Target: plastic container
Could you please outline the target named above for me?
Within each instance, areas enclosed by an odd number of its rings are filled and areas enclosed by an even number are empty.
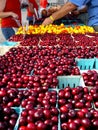
[[[34,70],[33,69],[30,73],[30,77],[31,76],[34,74]]]
[[[58,108],[58,94],[59,90],[56,88],[49,88],[48,91],[53,91],[53,90],[57,92],[57,95],[56,106],[54,107]]]
[[[61,121],[60,117],[60,113],[59,111],[58,118],[58,130],[61,130]]]
[[[16,110],[15,111],[19,114],[18,120],[17,118],[16,124],[13,130],[18,130],[19,124],[19,120],[21,115],[22,109],[21,107],[14,107],[12,108]]]
[[[98,71],[98,58],[95,58],[95,69],[97,69]]]
[[[78,67],[80,67],[80,70],[89,70],[94,69],[94,66],[95,58],[87,59],[81,59],[83,58],[80,59],[76,58],[75,60],[77,64]]]
[[[5,41],[1,43],[0,46],[13,46],[17,45],[17,42],[7,41]]]
[[[19,130],[19,127],[23,125],[19,125],[19,121],[21,117],[21,114],[20,115],[17,122],[17,125],[16,125],[17,127],[14,128],[14,130]],[[22,111],[25,111],[26,110],[26,111],[30,111],[24,108],[21,109],[21,113],[22,113]],[[43,120],[43,123],[47,119],[41,118],[41,120]],[[34,123],[35,124],[36,123],[36,120],[33,121],[33,122],[31,121],[31,123]],[[34,108],[34,110],[40,109],[36,107]],[[58,116],[58,121],[60,119],[59,116]],[[44,109],[43,107],[40,107],[41,109]],[[58,125],[59,123],[54,125]],[[37,120],[39,120],[38,118]],[[59,128],[58,130],[60,130]],[[56,108],[56,107],[53,107]],[[58,114],[58,115],[60,115]],[[31,109],[32,110],[32,109]],[[29,114],[28,114],[29,115]],[[28,123],[28,122],[27,122]],[[27,129],[26,129],[27,130]],[[46,129],[45,129],[46,130]]]
[[[87,73],[89,70],[80,70],[80,74],[82,75],[83,73]],[[94,86],[89,86],[85,84],[86,88],[87,87],[89,91],[91,89],[95,86],[93,85]],[[94,69],[91,70],[92,71],[96,71],[98,74],[98,70]],[[85,83],[85,79],[84,82]]]
[[[49,88],[48,90],[51,94],[52,91],[56,91],[57,95],[56,93],[56,100],[55,104],[53,104],[49,102],[51,106],[51,107],[55,107],[58,108],[58,91],[60,91],[56,88]],[[36,106],[40,103],[38,101],[38,104],[35,100],[36,104],[32,107],[35,109],[39,108]],[[30,98],[29,97],[29,96],[24,97],[26,96],[23,97],[25,98],[21,101],[23,101]],[[22,105],[20,103],[20,108],[24,110],[25,108],[26,110],[26,107],[22,107]],[[27,90],[27,94],[29,89],[28,88],[26,89],[17,89],[20,90]],[[37,99],[39,96],[31,96]],[[45,108],[44,107],[41,103],[41,108]],[[42,101],[44,98],[43,96]],[[53,99],[52,96],[51,99]],[[33,90],[32,88],[31,90]],[[32,94],[31,93],[31,95],[32,95]],[[32,104],[32,103],[31,102],[31,104]]]
[[[76,76],[72,75],[74,76],[58,76],[57,78],[59,82],[58,85],[58,89],[61,89],[67,87],[65,86],[70,86],[72,88],[79,86],[83,86],[84,88],[85,85],[83,79],[84,78],[80,75]]]
[[[19,115],[21,110],[20,108],[21,107],[12,107],[10,108],[14,109]]]

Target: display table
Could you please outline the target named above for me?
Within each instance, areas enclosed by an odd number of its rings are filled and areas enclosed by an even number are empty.
[[[24,39],[24,34],[21,26],[19,29],[18,33],[12,37],[7,41],[1,44],[0,49],[1,47],[0,66],[0,112],[3,115],[0,115],[0,119],[2,119],[0,126],[0,129],[9,130],[7,129],[20,130],[75,130],[88,129],[90,128],[96,130],[98,129],[98,75],[98,71],[95,69],[98,55],[98,34],[94,32],[91,27],[82,26],[66,27],[63,23],[61,26],[51,25],[47,27],[41,26],[29,26],[29,27],[26,33],[26,37]],[[88,65],[86,61],[89,61],[91,68],[89,67],[92,70],[81,71],[81,65]],[[51,33],[46,33],[45,31],[53,32]],[[91,59],[92,65],[89,60]],[[5,52],[7,47],[7,53]],[[79,65],[79,60],[81,62]],[[91,85],[90,87],[87,85]],[[86,67],[83,68],[86,69]]]

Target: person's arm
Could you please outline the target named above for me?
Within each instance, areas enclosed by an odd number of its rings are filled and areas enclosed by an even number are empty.
[[[38,3],[37,5],[36,0],[31,1],[29,0],[28,9],[31,13],[32,12],[33,15],[34,13],[37,19],[38,17],[38,12],[37,14],[38,7]]]
[[[75,11],[71,12],[75,15],[78,15],[82,13],[86,13],[87,11],[87,6],[81,6],[83,7],[78,7]]]
[[[49,16],[60,9],[62,6],[60,5],[56,5],[58,6],[49,7],[51,8],[47,9],[47,16]]]
[[[34,13],[34,7],[32,3],[30,1],[28,7],[28,8],[30,11],[30,12]]]
[[[78,7],[74,4],[70,2],[68,2],[62,6],[59,10],[53,13],[50,17],[46,18],[42,24],[45,25],[51,24],[52,23],[56,20],[61,18],[68,14],[70,12],[77,8]]]
[[[18,18],[17,14],[16,14],[13,12],[1,12],[0,10],[0,18],[3,18],[11,16],[16,19]]]
[[[9,12],[4,12],[4,9],[6,4],[6,0],[0,0],[0,18],[3,18],[11,16],[14,18],[18,18],[18,15],[15,13],[11,11]]]

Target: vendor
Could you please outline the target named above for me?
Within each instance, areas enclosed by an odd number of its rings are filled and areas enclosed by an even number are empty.
[[[37,0],[28,0],[28,4],[27,13],[27,20],[28,20],[30,25],[33,25],[38,18],[39,18],[38,13],[38,5],[36,1]]]
[[[15,31],[17,31],[18,27],[21,26],[21,7],[20,9],[21,5],[20,0],[0,0],[0,11],[1,25],[1,29],[4,36],[7,41],[11,36],[15,34]]]
[[[45,25],[47,25],[52,23],[56,20],[61,18],[68,14],[70,12],[75,11],[73,10],[77,9],[77,7],[81,7],[83,5],[87,5],[88,13],[88,24],[89,26],[93,26],[96,32],[97,30],[98,32],[98,1],[96,0],[70,0],[62,6],[59,10],[53,13],[50,17],[46,18],[42,24]]]

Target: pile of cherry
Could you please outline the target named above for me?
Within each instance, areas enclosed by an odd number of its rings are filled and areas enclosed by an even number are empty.
[[[47,46],[47,45],[51,46],[55,45],[59,45],[74,46],[72,47],[77,46],[96,46],[98,43],[98,34],[96,33],[80,34],[69,34],[63,33],[65,34],[61,33],[63,34],[51,34],[48,33],[44,34],[38,34],[26,35],[24,39],[24,35],[14,35],[8,40],[18,42],[19,40],[20,44],[20,45],[25,46],[31,46],[38,45]]]
[[[9,107],[3,105],[2,107],[0,103],[0,130],[13,130],[17,121],[18,117],[18,113],[13,109]],[[1,89],[0,91],[0,100],[1,100]],[[0,101],[0,102],[1,102],[1,101]]]
[[[97,130],[98,126],[98,86],[91,88],[90,90],[86,87],[81,86],[77,86],[76,88],[67,87],[63,89],[58,90],[56,89],[51,89],[45,92],[42,91],[44,90],[26,89],[9,88],[11,89],[4,88],[0,88],[0,110],[1,114],[0,119],[0,129],[11,130],[13,129],[18,118],[18,125],[17,129],[22,130],[28,129],[29,130],[79,130],[83,130],[87,129],[88,130],[93,130],[91,129]],[[15,110],[10,107],[21,109],[21,113],[16,113]]]
[[[58,94],[58,103],[60,110],[61,129],[64,130],[91,130],[93,129],[97,130],[98,126],[98,109],[97,110],[93,108],[95,108],[98,107],[98,86],[94,88],[93,88],[89,91],[87,87],[80,87],[74,88],[66,87],[65,89],[61,89]],[[92,106],[92,104],[94,101],[94,106]],[[96,107],[95,106],[96,103]]]
[[[57,47],[40,47],[36,46],[35,48],[31,47],[23,47],[11,48],[9,52],[2,56],[0,56],[0,67],[1,65],[0,72],[0,87],[13,88],[35,88],[39,89],[48,90],[48,88],[56,88],[56,87],[58,83],[57,76],[64,75],[80,75],[80,71],[78,67],[76,65],[75,58],[72,58],[70,54],[69,54],[71,58],[68,58],[67,55],[69,52],[67,48],[65,47],[63,48],[62,46],[61,48]],[[31,72],[33,72],[33,75],[31,75]]]
[[[87,130],[93,130],[91,129],[98,130],[98,73],[93,70],[82,74],[85,83],[88,87],[88,85],[93,86],[90,91],[87,87],[82,86],[78,86],[75,88],[67,87],[63,89],[57,90],[58,81],[57,76],[68,75],[80,75],[80,71],[75,61],[75,57],[82,58],[90,58],[98,56],[98,47],[96,46],[89,47],[81,46],[68,46],[60,45],[58,46],[36,46],[20,47],[12,48],[4,55],[0,57],[0,113],[4,113],[0,117],[0,130],[13,130],[18,117],[18,128],[16,129],[23,130]],[[19,108],[19,112],[16,111],[16,106],[18,110]]]

